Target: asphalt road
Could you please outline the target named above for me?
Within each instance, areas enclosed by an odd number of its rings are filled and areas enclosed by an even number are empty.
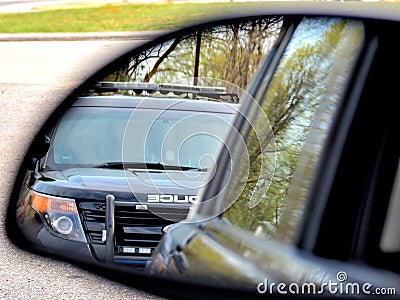
[[[0,295],[0,299],[154,299],[158,298],[111,281],[78,268],[67,263],[52,260],[23,251],[12,244],[7,238],[5,232],[5,215],[15,175],[32,137],[53,110],[74,87],[102,65],[141,41],[101,41],[37,42],[0,42],[0,150]]]

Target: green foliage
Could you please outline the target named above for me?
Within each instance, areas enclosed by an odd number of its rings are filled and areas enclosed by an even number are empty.
[[[229,83],[234,90],[228,90],[232,93],[239,93],[238,88],[245,89],[263,59],[267,54],[278,37],[282,23],[280,18],[270,18],[214,27],[170,40],[146,50],[127,61],[124,67],[110,75],[104,80],[115,81],[122,81],[168,83],[179,83],[189,78],[210,78]]]
[[[137,31],[173,29],[209,18],[213,18],[234,12],[245,6],[249,8],[258,3],[211,3],[207,4],[186,3],[182,4],[126,4],[112,5],[110,4],[99,7],[71,9],[63,9],[26,13],[2,14],[0,20],[0,32],[5,33],[57,32],[80,32]]]
[[[289,47],[271,82],[262,107],[268,118],[275,138],[276,152],[276,169],[269,188],[264,196],[259,199],[259,204],[252,209],[249,205],[249,200],[252,194],[257,187],[257,183],[263,175],[260,171],[263,155],[254,131],[250,133],[247,143],[247,149],[249,153],[250,168],[249,175],[245,188],[236,202],[223,215],[236,225],[255,232],[274,236],[275,229],[279,226],[282,210],[285,206],[292,181],[307,135],[315,114],[330,84],[328,78],[337,55],[336,49],[343,36],[347,23],[343,21],[330,24],[324,32],[315,31],[313,38],[309,32],[319,27],[318,20],[304,28],[298,29],[300,42],[295,39]],[[308,39],[304,39],[303,34],[308,32]],[[235,190],[237,184],[230,187]],[[306,195],[297,195],[302,198]]]

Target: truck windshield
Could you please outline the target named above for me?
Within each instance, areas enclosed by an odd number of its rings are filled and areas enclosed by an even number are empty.
[[[94,167],[111,163],[126,162],[127,166],[134,164],[146,166],[146,164],[159,164],[171,166],[177,166],[202,170],[209,168],[222,144],[233,117],[234,113],[205,112],[193,111],[142,109],[101,107],[72,107],[65,114],[60,121],[54,134],[47,158],[46,170],[61,170],[78,167]]]

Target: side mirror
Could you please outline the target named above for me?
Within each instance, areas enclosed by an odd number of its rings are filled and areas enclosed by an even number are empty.
[[[32,154],[32,157],[37,159],[41,159],[42,158],[46,155],[48,150],[50,146],[50,138],[46,135],[41,135],[41,136],[35,139],[32,144],[30,149]]]
[[[41,135],[38,136],[32,143],[30,149],[32,160],[32,170],[33,170],[38,167],[37,166],[38,161],[44,157],[45,157],[50,147],[50,138],[45,134]]]

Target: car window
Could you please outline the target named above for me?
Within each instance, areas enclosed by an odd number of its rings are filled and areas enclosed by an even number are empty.
[[[398,234],[398,229],[400,226],[400,221],[399,217],[400,209],[400,164],[399,164],[392,192],[390,199],[387,216],[385,221],[381,239],[380,243],[380,247],[383,252],[389,253],[393,253],[400,252],[400,238]]]
[[[250,132],[245,141],[247,150],[237,161],[241,162],[232,173],[232,178],[227,189],[226,204],[227,209],[223,216],[233,224],[250,231],[270,237],[278,236],[284,239],[291,239],[299,225],[311,183],[322,154],[325,142],[332,129],[334,117],[352,70],[354,63],[363,41],[364,32],[362,23],[342,19],[306,18],[297,27],[285,51],[262,102],[262,112],[253,124],[261,123],[261,116],[264,112],[270,122],[265,127],[270,126],[273,136],[268,137],[267,149],[262,149],[258,139],[256,129]],[[245,163],[249,163],[247,180],[243,179],[243,174],[237,175],[236,170],[245,170]],[[276,164],[273,173],[268,165],[274,160]]]
[[[141,109],[136,110],[132,109],[88,107],[73,107],[63,116],[55,132],[48,156],[47,168],[53,170],[61,170],[72,166],[79,167],[99,165],[110,162],[161,163],[166,165],[181,166],[205,169],[211,167],[214,158],[222,143],[234,115],[233,113],[209,113],[192,111]]]
[[[70,108],[62,118],[58,125],[54,135],[48,158],[47,169],[59,170],[64,168],[64,165],[89,165],[122,160],[122,154],[121,147],[116,147],[116,145],[121,145],[125,128],[132,110],[126,109],[82,108]]]
[[[215,157],[224,139],[235,114],[194,112],[166,110],[162,112],[149,110],[137,110],[131,118],[126,131],[123,148],[124,154],[124,161],[143,161],[153,163],[162,163],[166,165],[181,166],[202,169],[208,169],[213,165]],[[142,145],[138,146],[136,142],[142,140],[146,142]]]

